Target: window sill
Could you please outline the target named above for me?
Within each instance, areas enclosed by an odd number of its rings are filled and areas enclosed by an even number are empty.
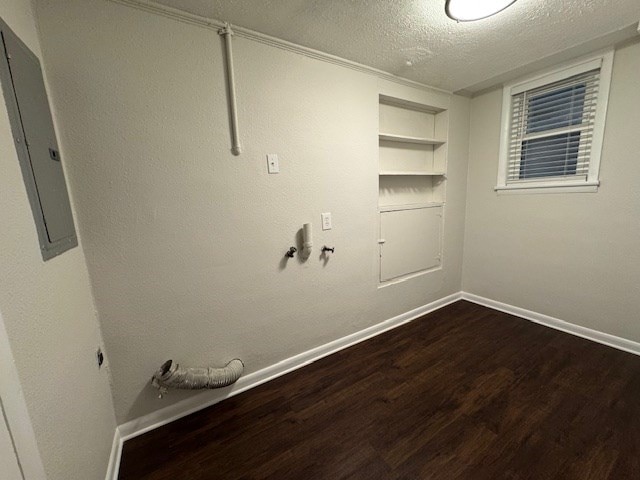
[[[598,192],[599,182],[583,182],[573,183],[565,182],[561,183],[557,182],[540,182],[524,184],[506,185],[499,185],[493,189],[499,194],[539,194],[568,193],[593,193]]]

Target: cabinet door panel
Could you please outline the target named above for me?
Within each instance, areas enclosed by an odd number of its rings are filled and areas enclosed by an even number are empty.
[[[382,212],[380,216],[380,226],[381,236],[385,241],[381,248],[381,263],[380,280],[385,281],[406,275],[438,267],[441,262],[441,243],[442,207],[424,208]]]

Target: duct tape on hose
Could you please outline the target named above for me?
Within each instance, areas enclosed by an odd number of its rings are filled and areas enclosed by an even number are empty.
[[[242,361],[238,359],[233,359],[226,366],[221,368],[205,367],[199,367],[185,368],[176,363],[171,360],[166,361],[155,373],[152,378],[152,385],[160,391],[160,399],[166,393],[168,388],[185,389],[193,390],[221,388],[235,383],[243,373],[244,365]]]

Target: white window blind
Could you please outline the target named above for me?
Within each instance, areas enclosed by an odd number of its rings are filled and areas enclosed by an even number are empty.
[[[587,180],[593,138],[600,81],[600,69],[596,69],[517,94],[511,96],[511,113],[509,130],[507,171],[505,180],[507,184],[546,181]]]

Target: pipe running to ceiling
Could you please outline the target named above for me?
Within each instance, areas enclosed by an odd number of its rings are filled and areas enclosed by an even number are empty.
[[[232,43],[233,31],[227,22],[224,27],[217,32],[223,37],[225,45],[226,74],[227,78],[228,96],[228,100],[230,112],[230,116],[232,140],[232,148],[231,150],[234,155],[240,155],[242,150],[240,145],[236,95],[233,60]]]

